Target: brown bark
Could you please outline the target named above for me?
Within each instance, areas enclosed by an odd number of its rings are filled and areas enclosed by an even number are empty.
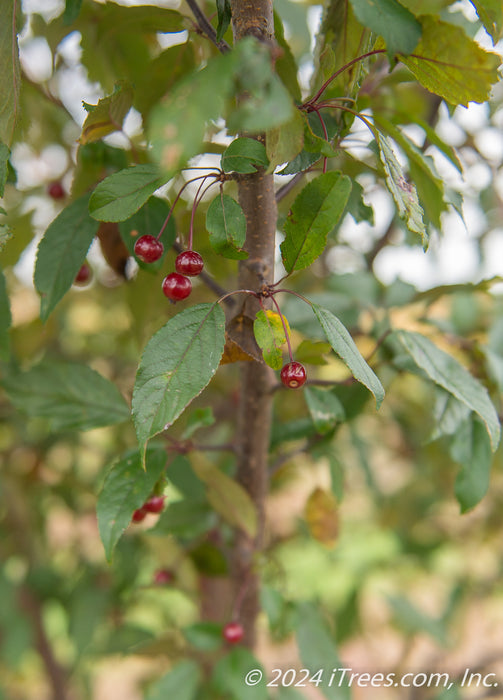
[[[265,508],[265,502],[268,486],[268,453],[272,412],[271,371],[266,365],[255,361],[242,363],[238,434],[238,462],[237,479],[250,495],[256,507],[259,521],[259,530],[256,540],[252,541],[241,532],[237,533],[233,552],[232,573],[235,594],[239,609],[239,619],[245,630],[244,642],[251,647],[255,641],[255,622],[259,609],[259,578],[255,568],[258,552],[263,545]],[[239,181],[239,200],[247,221],[247,235],[245,248],[249,253],[249,258],[240,264],[239,287],[259,291],[265,281],[273,282],[276,222],[277,214],[273,176],[258,172],[244,177]],[[274,35],[272,4],[269,0],[231,0],[232,17],[234,37],[236,42],[248,34],[270,43]],[[253,317],[257,308],[257,301],[249,298],[244,311]]]

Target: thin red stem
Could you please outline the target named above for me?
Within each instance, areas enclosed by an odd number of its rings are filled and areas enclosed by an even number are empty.
[[[289,332],[283,315],[281,311],[278,303],[272,294],[271,299],[273,303],[276,308],[277,312],[281,319],[284,331],[288,349],[289,356],[291,363],[293,360],[293,355],[290,341]]]
[[[351,67],[356,63],[365,59],[373,55],[384,53],[386,53],[386,49],[382,49],[378,50],[374,50],[357,57],[343,66],[330,77],[321,87],[316,94],[302,105],[301,104],[301,109],[311,106],[316,103],[323,93],[334,80],[343,72]]]
[[[311,108],[317,115],[321,124],[325,139],[328,143],[329,139],[328,134],[324,120],[320,112],[320,110],[317,105],[312,105]],[[328,159],[325,155],[323,163],[323,173],[327,173],[327,163]]]
[[[181,196],[186,187],[193,182],[208,177],[208,175],[204,176],[201,175],[188,181],[182,186],[177,195],[173,203],[163,224],[156,238],[159,240],[167,225],[170,219],[173,212],[174,208]]]
[[[206,179],[211,177],[216,178],[220,178],[220,173],[218,174],[211,174],[206,176],[201,183],[194,199],[191,215],[188,246],[188,250],[192,250],[193,244],[193,227],[195,214],[197,207],[210,187],[214,185],[218,180],[212,182],[200,193]]]

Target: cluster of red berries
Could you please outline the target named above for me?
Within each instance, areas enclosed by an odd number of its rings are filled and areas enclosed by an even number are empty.
[[[175,266],[176,272],[169,273],[164,279],[162,285],[162,289],[165,296],[173,302],[179,301],[186,298],[190,295],[192,288],[192,284],[189,278],[200,274],[203,268],[204,264],[203,260],[200,254],[192,250],[188,250],[179,254],[175,261]],[[141,260],[146,263],[152,263],[158,260],[162,255],[164,250],[163,245],[156,237],[147,234],[140,237],[136,242],[134,248],[135,255]]]
[[[137,523],[142,522],[148,513],[152,513],[157,514],[163,510],[165,497],[161,496],[153,495],[145,502],[141,508],[137,509],[133,512],[132,518],[132,522]]]

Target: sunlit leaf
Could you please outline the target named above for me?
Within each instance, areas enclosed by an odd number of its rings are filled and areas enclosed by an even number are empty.
[[[293,160],[302,150],[304,142],[304,123],[301,113],[296,109],[293,118],[288,122],[280,127],[275,128],[268,131],[266,137],[266,144],[267,154],[270,164],[267,172],[273,172],[276,167],[281,164]]]
[[[312,308],[326,334],[327,339],[336,353],[348,367],[355,379],[364,385],[374,396],[376,400],[376,407],[379,408],[384,396],[384,390],[380,381],[373,371],[362,356],[348,331],[338,318],[329,311],[313,303]]]
[[[89,201],[89,212],[94,219],[101,221],[121,222],[127,219],[139,210],[148,199],[165,181],[160,175],[158,168],[150,163],[127,168],[107,177],[97,185]]]
[[[283,347],[286,342],[286,337],[283,323],[279,314],[271,310],[261,310],[257,312],[253,328],[256,341],[263,353],[264,361],[275,370],[279,370],[283,365]],[[288,334],[290,332],[287,319],[284,318]]]
[[[20,73],[19,54],[17,39],[17,18],[15,14],[16,4],[10,0],[0,0],[0,15],[2,19],[0,23],[0,64],[3,68],[0,72],[0,139],[7,145],[11,144],[14,130],[19,112]]]
[[[468,106],[469,101],[483,102],[488,98],[492,85],[498,81],[497,69],[502,59],[496,54],[485,51],[478,43],[468,37],[461,28],[432,17],[425,16],[420,19],[423,29],[423,36],[412,56],[404,56],[400,59],[410,70],[421,84],[432,92],[442,97],[451,104]]]
[[[451,456],[461,467],[455,483],[455,494],[463,513],[475,507],[487,493],[490,480],[490,470],[492,461],[491,444],[487,431],[483,423],[476,419],[468,418],[454,435],[450,447]]]
[[[223,350],[225,339],[225,315],[218,304],[199,304],[186,309],[173,317],[151,338],[144,350],[137,373],[133,394],[133,416],[139,443],[143,451],[147,442],[150,438],[166,429],[177,419],[187,406],[208,384],[218,367]]]
[[[245,242],[246,236],[246,218],[240,205],[230,196],[220,192],[210,204],[206,214],[206,227],[209,233],[210,242],[215,252],[227,258],[234,259],[245,259],[249,254],[241,249]]]
[[[415,48],[421,36],[421,26],[412,13],[396,0],[381,0],[377,3],[372,0],[350,0],[355,14],[359,21],[378,35],[383,36],[390,58],[397,53],[410,54]]]
[[[129,419],[129,407],[115,385],[88,366],[56,359],[45,359],[25,372],[11,367],[6,371],[0,382],[14,405],[29,416],[49,419],[52,431],[75,430],[82,431],[123,422]]]
[[[287,272],[301,270],[309,266],[324,250],[328,233],[335,227],[345,208],[351,189],[351,179],[337,171],[332,171],[319,176],[306,185],[295,200],[289,213],[284,228],[285,238],[281,246],[281,252],[284,266]]]
[[[429,378],[471,409],[483,420],[490,438],[493,451],[497,448],[500,438],[500,426],[498,416],[485,387],[474,377],[455,358],[438,348],[431,340],[416,332],[396,331],[395,335],[419,367],[426,372]]]
[[[52,221],[40,241],[37,251],[34,279],[35,286],[41,297],[40,318],[45,322],[57,304],[71,287],[80,268],[86,257],[89,248],[98,229],[98,223],[89,216],[88,208],[89,194],[84,196],[72,202]]]
[[[418,233],[421,237],[424,251],[427,249],[429,241],[428,233],[423,220],[423,211],[419,203],[415,186],[412,182],[407,181],[392,148],[390,141],[382,133],[378,133],[377,141],[379,146],[380,157],[385,171],[387,185],[392,195],[398,210],[398,214],[405,222],[408,228],[413,232]]]
[[[116,83],[113,94],[103,98],[95,105],[85,105],[88,114],[83,124],[79,143],[85,144],[99,140],[109,134],[122,129],[123,122],[133,103],[133,87],[126,81],[120,81]]]
[[[144,469],[141,456],[138,451],[131,451],[113,464],[105,479],[97,501],[97,513],[100,536],[104,547],[107,560],[111,561],[115,546],[130,523],[133,512],[144,504],[151,494],[154,486],[162,475],[166,467],[167,454],[165,450],[159,447],[147,449]]]
[[[478,15],[486,30],[490,35],[495,43],[501,37],[503,28],[503,3],[499,0],[470,0],[471,4],[475,7]]]

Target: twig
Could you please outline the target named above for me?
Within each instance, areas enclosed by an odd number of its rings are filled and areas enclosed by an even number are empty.
[[[226,53],[230,51],[230,47],[226,41],[224,40],[217,41],[215,30],[199,7],[195,0],[186,0],[196,20],[197,24],[201,30],[219,50],[222,53]]]
[[[284,197],[288,195],[289,193],[298,183],[304,176],[307,171],[303,171],[295,174],[295,176],[288,182],[277,190],[276,195],[276,202],[281,201]]]

